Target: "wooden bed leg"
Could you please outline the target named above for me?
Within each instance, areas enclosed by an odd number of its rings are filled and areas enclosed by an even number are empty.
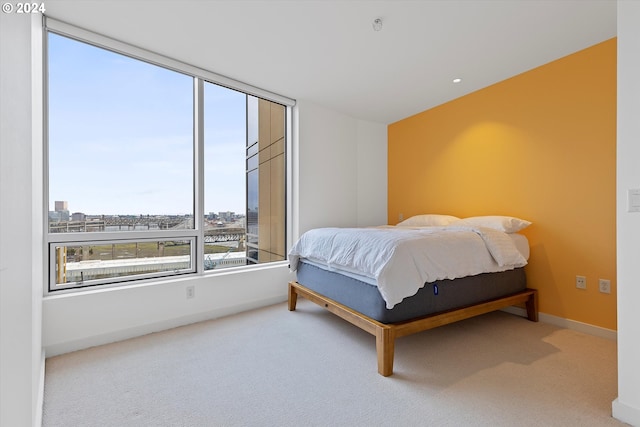
[[[378,369],[378,373],[383,376],[390,376],[393,372],[393,371],[395,336],[393,329],[388,327],[377,327],[375,337],[376,335],[376,345]]]
[[[291,282],[290,284],[289,282],[288,289],[288,310],[291,311],[295,311],[296,307],[297,299],[297,294],[294,287]]]
[[[537,290],[533,290],[533,293],[529,297],[525,304],[526,306],[527,316],[529,320],[534,322],[538,322],[538,307]]]

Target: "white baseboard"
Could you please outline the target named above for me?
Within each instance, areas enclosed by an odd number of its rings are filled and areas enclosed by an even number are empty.
[[[615,399],[612,403],[612,413],[613,417],[625,423],[629,424],[633,426],[640,426],[640,409],[628,406],[620,402],[619,399]]]
[[[617,331],[592,325],[543,313],[539,313],[539,320],[542,322],[552,324],[564,328],[612,340],[617,341]],[[502,311],[526,317],[526,310],[522,308],[513,306],[502,309]]]
[[[34,426],[42,426],[43,419],[44,401],[45,370],[46,356],[45,352],[46,351],[42,350],[41,359],[38,388],[38,393],[36,405]]]

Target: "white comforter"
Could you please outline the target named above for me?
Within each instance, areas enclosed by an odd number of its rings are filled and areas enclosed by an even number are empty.
[[[389,309],[407,297],[414,295],[427,282],[457,278],[489,272],[505,271],[526,265],[527,261],[517,249],[512,239],[505,233],[493,229],[480,227],[446,226],[437,227],[408,228],[404,227],[347,228],[322,228],[310,230],[302,235],[289,252],[290,268],[295,272],[300,258],[305,258],[330,270],[351,273],[373,279]]]

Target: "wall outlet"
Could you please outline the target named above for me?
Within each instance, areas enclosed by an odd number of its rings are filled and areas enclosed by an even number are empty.
[[[582,289],[586,289],[587,288],[586,277],[584,276],[576,276],[576,288]]]
[[[399,221],[403,221],[404,218],[403,213],[399,213],[398,218]]]
[[[599,279],[599,291],[602,293],[610,294],[611,292],[611,287],[610,280],[606,279]]]
[[[195,287],[192,285],[186,287],[186,297],[187,299],[191,299],[195,297]]]

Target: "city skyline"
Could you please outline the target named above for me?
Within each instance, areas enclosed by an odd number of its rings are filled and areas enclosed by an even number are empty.
[[[114,214],[92,213],[72,210],[72,209],[58,209],[56,204],[61,203],[65,203],[67,208],[68,208],[68,201],[63,201],[58,200],[54,201],[54,209],[49,209],[50,217],[52,213],[66,212],[70,216],[77,214],[81,214],[91,218],[100,217],[161,217],[165,216],[170,217],[172,216],[189,217],[194,214],[152,214],[124,213]],[[218,216],[226,216],[222,214],[231,214],[238,217],[246,217],[246,211],[239,212],[228,210],[220,210],[218,211],[214,211],[204,212],[203,215],[206,218],[211,216],[212,214]]]

